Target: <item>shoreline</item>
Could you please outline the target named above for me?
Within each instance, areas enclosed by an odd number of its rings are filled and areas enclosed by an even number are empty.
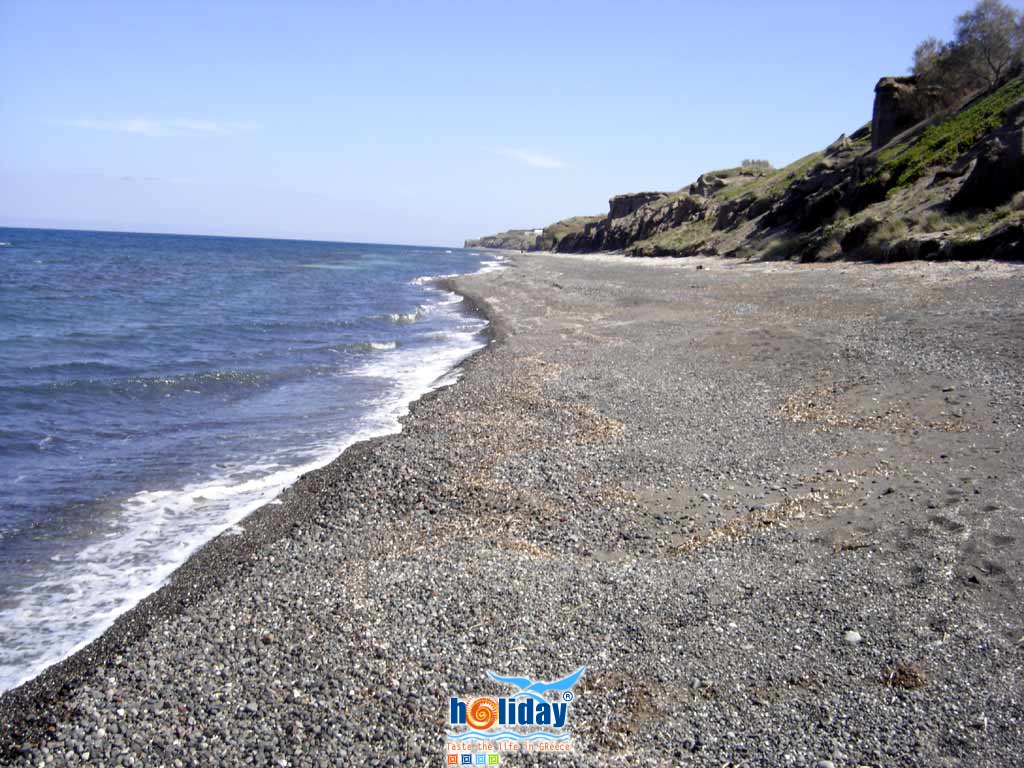
[[[206,549],[198,576],[126,644],[93,654],[97,683],[56,689],[0,754],[14,764],[98,762],[133,764],[435,764],[442,759],[446,696],[506,695],[484,671],[551,681],[587,665],[570,713],[575,765],[818,766],[1007,766],[1024,748],[1024,679],[1020,667],[1024,582],[1024,482],[1014,467],[1023,450],[1024,268],[1002,265],[724,265],[678,262],[644,269],[625,259],[530,256],[499,272],[454,278],[449,285],[491,320],[494,342],[463,362],[461,380],[415,401],[399,433],[353,445],[335,462],[302,478],[271,511],[264,537]],[[539,763],[526,753],[501,762]]]
[[[325,465],[302,475],[275,498],[255,510],[236,524],[243,527],[241,533],[223,532],[199,547],[170,576],[164,584],[121,615],[102,634],[74,653],[46,668],[31,680],[0,694],[0,759],[14,757],[16,740],[43,734],[46,724],[36,712],[57,703],[67,690],[81,685],[94,675],[98,664],[113,659],[128,646],[151,630],[163,619],[180,613],[228,574],[239,575],[246,573],[266,549],[308,518],[310,510],[302,504],[304,494],[315,494],[316,476],[335,470],[343,464],[365,461],[374,444],[401,434],[401,430],[355,442]],[[488,343],[471,353],[441,377],[450,376],[490,350],[502,338],[485,304],[479,304],[469,295],[462,294],[453,284],[459,277],[437,277],[437,287],[464,297],[467,312],[481,317],[489,323],[481,332]],[[407,413],[399,419],[404,424],[422,404],[448,387],[458,385],[457,381],[436,387],[411,401]]]

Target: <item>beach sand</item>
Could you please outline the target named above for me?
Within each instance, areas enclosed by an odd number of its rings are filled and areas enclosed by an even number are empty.
[[[495,343],[466,363],[462,380],[415,403],[402,433],[357,445],[244,522],[245,534],[216,539],[94,645],[0,700],[0,760],[16,765],[443,765],[449,696],[508,695],[509,689],[486,680],[485,670],[551,681],[586,665],[570,711],[571,755],[503,754],[505,764],[755,766],[1010,766],[1024,754],[1024,480],[1024,267],[1002,264],[797,265],[525,255],[504,271],[455,279],[452,284],[491,317]]]

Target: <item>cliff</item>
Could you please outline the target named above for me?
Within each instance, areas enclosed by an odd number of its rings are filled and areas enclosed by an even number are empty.
[[[528,249],[567,252],[623,251],[630,257],[712,255],[742,258],[820,260],[843,258],[894,259],[917,258],[1024,258],[1024,81],[1019,74],[951,109],[924,119],[915,78],[882,78],[876,87],[872,122],[779,170],[763,162],[746,162],[741,167],[704,173],[694,182],[675,192],[646,192],[612,197],[606,215],[576,217],[548,226]]]
[[[538,250],[538,240],[541,230],[537,229],[518,229],[504,232],[475,239],[467,239],[464,243],[464,248],[485,248],[509,250]]]
[[[917,77],[884,77],[875,85],[875,97],[871,127],[872,149],[877,149],[885,145],[896,135],[917,123],[923,116],[916,98],[917,86]]]

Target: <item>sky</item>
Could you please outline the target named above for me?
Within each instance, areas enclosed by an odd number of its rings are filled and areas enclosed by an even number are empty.
[[[0,0],[0,226],[143,231],[459,246],[463,239],[510,228],[540,227],[570,215],[604,213],[610,196],[630,191],[679,189],[707,170],[736,165],[745,158],[766,159],[781,167],[870,121],[874,85],[881,76],[907,73],[915,45],[930,35],[950,39],[955,17],[974,3],[948,0],[757,0],[592,2],[472,2],[218,1]]]

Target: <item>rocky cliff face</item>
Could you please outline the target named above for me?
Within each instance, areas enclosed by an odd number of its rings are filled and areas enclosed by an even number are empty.
[[[539,230],[510,230],[505,232],[474,239],[467,239],[464,243],[464,248],[484,248],[508,250],[538,250]]]
[[[771,167],[765,163],[759,163],[755,168],[742,167],[703,174],[698,180],[679,192],[646,192],[615,196],[609,200],[609,212],[606,216],[583,217],[564,221],[545,229],[541,248],[565,252],[615,251],[627,249],[637,243],[687,224],[702,221],[715,214],[709,210],[708,199],[714,193],[732,186],[764,177]]]
[[[917,78],[909,77],[887,77],[880,79],[876,85],[871,128],[871,149],[877,149],[885,145],[895,136],[917,123],[922,117],[916,100]]]
[[[883,78],[878,84],[872,123],[779,171],[761,162],[703,174],[693,183],[673,193],[646,192],[612,197],[607,215],[570,218],[545,228],[534,247],[565,252],[623,251],[629,256],[673,256],[714,255],[745,258],[819,260],[840,258],[893,259],[918,258],[1024,258],[1024,77],[1016,75],[959,108],[916,122],[913,78]]]
[[[952,199],[950,205],[951,210],[960,211],[982,208],[991,208],[1007,203],[1015,194],[1024,188],[1024,100],[1007,110],[1004,123],[984,145],[963,185]]]
[[[659,200],[667,196],[667,193],[659,192],[643,192],[639,193],[624,194],[612,197],[609,202],[609,219],[621,218],[629,215],[648,203]]]

